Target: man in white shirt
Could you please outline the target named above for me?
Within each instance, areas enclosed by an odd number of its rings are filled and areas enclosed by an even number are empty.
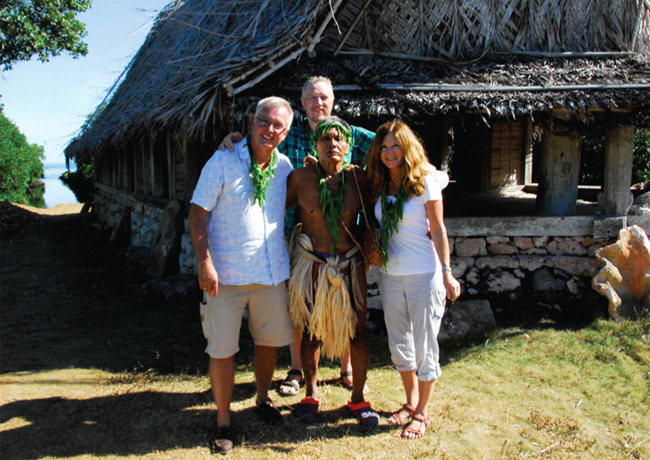
[[[206,297],[202,310],[203,329],[208,342],[206,351],[210,356],[209,374],[217,409],[217,430],[211,446],[215,452],[226,453],[232,449],[235,436],[230,423],[230,407],[234,384],[234,356],[238,349],[239,333],[244,307],[249,309],[248,325],[255,343],[254,365],[257,387],[257,409],[264,422],[275,423],[282,419],[282,415],[272,402],[268,394],[277,360],[277,347],[289,345],[294,339],[293,327],[286,305],[286,282],[290,273],[289,257],[283,233],[287,178],[292,169],[289,159],[277,151],[276,147],[285,137],[291,125],[293,114],[290,104],[285,99],[270,97],[258,102],[251,134],[236,144],[234,156],[217,151],[204,167],[192,198],[189,216],[190,231],[198,265],[199,284]]]

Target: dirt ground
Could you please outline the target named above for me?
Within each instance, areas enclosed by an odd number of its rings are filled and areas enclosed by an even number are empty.
[[[125,267],[110,251],[93,226],[89,215],[79,214],[81,204],[66,204],[43,210],[0,201],[0,459],[39,458],[50,455],[67,457],[86,452],[102,453],[107,446],[81,446],[90,442],[85,430],[89,411],[96,412],[114,399],[108,394],[114,391],[115,375],[145,376],[149,373],[204,376],[207,361],[203,353],[204,344],[196,302],[152,305],[140,302],[137,290],[141,283],[138,274]],[[62,431],[53,429],[56,424],[71,425],[79,435],[78,450],[74,441],[60,442],[57,437]],[[100,426],[120,428],[117,421],[107,420]],[[102,435],[111,449],[121,445]],[[211,398],[198,396],[198,402],[209,402]],[[127,400],[123,402],[126,411],[130,406]],[[200,387],[198,395],[207,388]],[[81,407],[84,400],[88,407]]]
[[[79,214],[81,204],[66,204],[47,209],[40,209],[1,202],[0,206],[2,266],[1,274],[2,292],[0,297],[2,318],[0,342],[2,373],[61,369],[73,367],[106,369],[112,371],[133,370],[134,365],[145,369],[154,364],[161,351],[175,352],[173,345],[164,340],[153,343],[160,331],[151,331],[161,320],[164,328],[173,328],[173,332],[191,322],[198,328],[191,337],[200,336],[200,324],[196,323],[194,303],[175,305],[144,305],[138,297],[137,290],[146,279],[133,269],[124,266],[92,224],[90,215]],[[177,324],[168,324],[168,314],[177,315]],[[186,351],[179,344],[177,352]]]

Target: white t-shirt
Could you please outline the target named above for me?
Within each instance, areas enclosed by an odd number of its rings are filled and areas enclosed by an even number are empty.
[[[387,252],[388,257],[386,273],[391,275],[402,276],[436,272],[439,268],[439,262],[435,247],[428,234],[428,220],[425,205],[428,201],[442,200],[441,189],[433,174],[428,174],[425,179],[425,188],[423,194],[419,196],[412,196],[410,200],[404,203],[403,218],[398,225],[397,231],[393,233],[388,243]],[[375,215],[381,226],[381,200],[378,200],[375,206]]]

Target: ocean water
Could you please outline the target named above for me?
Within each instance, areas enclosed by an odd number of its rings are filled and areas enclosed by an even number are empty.
[[[62,183],[59,177],[62,174],[67,170],[64,164],[46,164],[44,167],[44,172],[45,176],[42,180],[45,185],[44,199],[46,208],[50,208],[60,204],[73,203],[77,203],[76,197],[72,191]]]

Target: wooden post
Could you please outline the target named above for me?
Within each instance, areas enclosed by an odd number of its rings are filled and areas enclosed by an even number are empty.
[[[631,180],[633,164],[634,140],[634,126],[618,125],[607,129],[605,140],[605,163],[603,192],[598,197],[599,204],[604,213],[608,215],[625,215],[634,200],[631,191]]]
[[[450,160],[449,137],[449,129],[450,125],[449,123],[449,119],[446,115],[443,121],[441,141],[441,160],[440,169],[443,171],[448,172],[449,168]]]
[[[576,211],[580,161],[580,150],[581,140],[577,132],[557,126],[562,132],[553,132],[553,122],[545,122],[542,144],[542,156],[540,164],[540,177],[536,205],[537,214],[544,216],[564,216],[575,215]],[[560,119],[567,119],[568,115],[561,113],[554,113],[552,117]]]
[[[527,118],[526,125],[525,139],[524,154],[524,172],[523,183],[524,185],[533,183],[533,126],[531,118]]]

